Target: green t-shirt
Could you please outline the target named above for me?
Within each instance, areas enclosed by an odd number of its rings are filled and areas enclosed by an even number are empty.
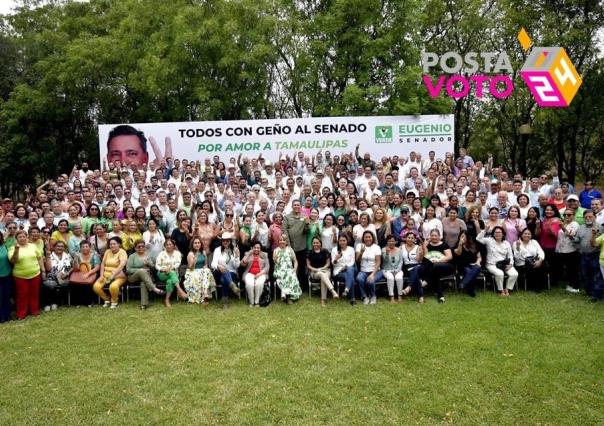
[[[6,245],[2,245],[1,247],[0,245],[0,277],[5,277],[11,274],[11,266],[8,255],[8,249]]]
[[[13,267],[13,275],[18,278],[29,279],[33,278],[40,273],[40,266],[38,260],[43,257],[42,252],[33,243],[29,243],[24,247],[20,247],[17,261]],[[17,247],[11,247],[8,252],[8,257],[12,258],[14,252]]]

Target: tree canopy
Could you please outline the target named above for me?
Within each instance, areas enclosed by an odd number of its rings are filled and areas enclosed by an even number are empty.
[[[604,65],[597,43],[604,26],[604,4],[593,0],[396,0],[228,0],[92,0],[87,2],[23,0],[14,14],[3,17],[0,34],[0,189],[7,195],[21,186],[69,170],[84,158],[98,167],[97,125],[104,123],[305,117],[309,116],[380,115],[454,113],[456,120],[456,147],[467,147],[479,157],[491,152],[514,172],[538,173],[553,166],[572,183],[579,175],[592,177],[604,171]],[[431,98],[422,82],[421,51],[447,52],[506,51],[513,63],[515,91],[507,100],[478,99],[473,93],[457,100],[445,97]],[[515,36],[524,26],[538,46],[564,46],[585,82],[568,109],[539,108],[517,73],[526,57]],[[518,129],[528,123],[532,133],[523,136]]]

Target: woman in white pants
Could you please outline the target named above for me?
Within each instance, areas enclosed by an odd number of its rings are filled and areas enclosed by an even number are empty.
[[[269,264],[268,255],[264,252],[261,251],[261,246],[259,241],[252,246],[252,249],[245,254],[241,263],[246,268],[243,274],[243,278],[248,296],[249,306],[252,307],[259,307],[260,296],[261,296],[265,282],[268,276],[269,268]]]
[[[383,275],[386,279],[387,283],[388,292],[390,299],[390,303],[396,303],[394,296],[394,286],[396,282],[398,302],[402,301],[403,289],[403,277],[402,264],[403,262],[402,253],[400,249],[395,246],[396,240],[395,235],[389,235],[387,239],[387,245],[382,250],[382,267]]]
[[[491,237],[485,237],[485,230],[481,231],[477,236],[477,241],[485,245],[487,249],[486,268],[495,278],[496,284],[501,296],[505,297],[509,296],[509,290],[513,290],[519,274],[513,266],[514,255],[510,243],[505,240],[505,232],[502,226],[495,226],[492,230]],[[505,274],[508,278],[505,290],[503,284]]]

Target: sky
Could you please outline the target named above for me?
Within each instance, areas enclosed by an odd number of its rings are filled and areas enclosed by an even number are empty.
[[[0,14],[8,14],[10,11],[15,5],[16,1],[14,0],[0,0]]]

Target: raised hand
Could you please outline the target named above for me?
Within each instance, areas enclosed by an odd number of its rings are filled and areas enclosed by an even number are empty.
[[[172,150],[172,144],[170,136],[165,138],[165,156],[162,152],[157,142],[154,137],[150,136],[149,139],[152,149],[155,155],[155,159],[150,163],[153,167],[154,170],[158,168],[162,160],[173,157]]]

